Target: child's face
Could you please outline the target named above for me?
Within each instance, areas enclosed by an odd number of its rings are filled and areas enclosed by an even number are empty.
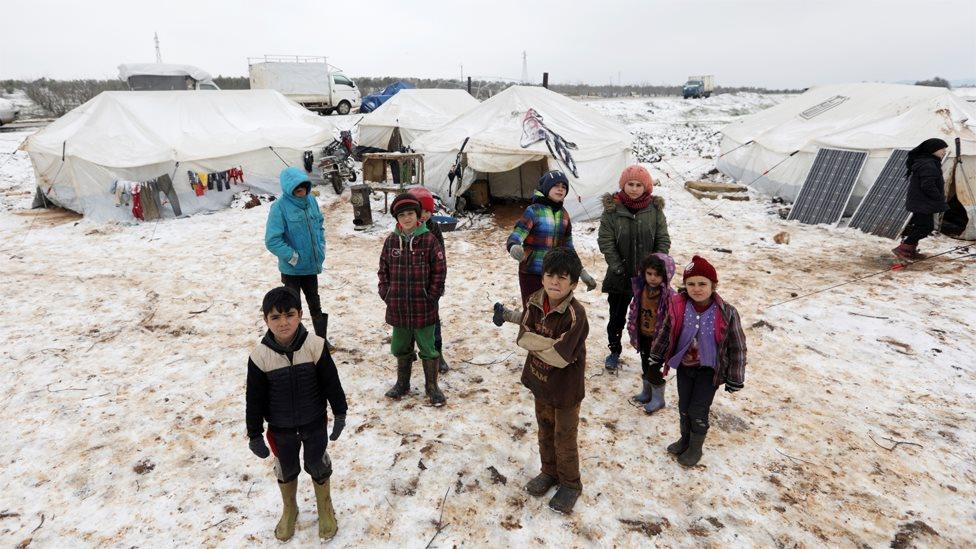
[[[543,286],[551,303],[558,303],[562,301],[571,294],[573,290],[577,284],[572,282],[568,273],[559,274],[553,273],[545,273],[543,276]]]
[[[652,268],[647,268],[644,273],[646,285],[650,287],[656,287],[660,286],[663,282],[663,276],[656,271],[656,270]]]
[[[292,194],[298,198],[303,198],[307,196],[307,189],[305,185],[300,185],[295,188]]]
[[[638,181],[632,180],[625,183],[624,187],[624,191],[627,196],[632,199],[636,199],[644,194],[644,184]]]
[[[421,211],[420,223],[425,223],[432,217],[432,213],[425,210]]]
[[[403,231],[408,233],[414,230],[418,225],[418,217],[416,211],[412,210],[401,211],[397,216],[397,220]]]
[[[555,202],[562,202],[566,195],[568,190],[566,186],[562,183],[558,183],[552,187],[548,193],[548,197]]]
[[[685,286],[688,294],[696,303],[704,303],[708,301],[712,294],[714,288],[711,280],[702,276],[693,276],[685,280]]]
[[[286,343],[292,340],[296,332],[301,319],[301,311],[293,308],[285,312],[281,312],[276,309],[272,309],[265,317],[265,321],[269,329],[277,341],[281,343]]]

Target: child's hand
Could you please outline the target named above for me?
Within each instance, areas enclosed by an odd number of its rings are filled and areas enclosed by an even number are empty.
[[[725,380],[725,390],[730,393],[733,393],[743,389],[744,385],[741,383],[734,382],[730,380]]]
[[[270,452],[264,441],[262,436],[256,436],[258,437],[251,438],[249,442],[249,449],[258,457],[262,459],[267,458],[270,454]]]
[[[584,269],[580,274],[580,278],[585,285],[587,289],[586,291],[591,291],[596,288],[597,284],[594,278]]]
[[[334,418],[332,432],[328,440],[334,441],[338,439],[345,426],[345,415],[338,415]]]
[[[292,256],[288,261],[287,263],[291,265],[293,267],[297,266],[300,257],[298,253],[297,252],[293,252]]]
[[[515,244],[509,249],[509,253],[513,259],[521,262],[525,254],[523,246]]]

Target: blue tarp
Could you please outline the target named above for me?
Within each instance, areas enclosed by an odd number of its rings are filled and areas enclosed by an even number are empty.
[[[416,88],[415,86],[407,82],[400,81],[388,86],[378,93],[368,95],[362,99],[360,110],[361,113],[365,113],[372,112],[400,90]]]

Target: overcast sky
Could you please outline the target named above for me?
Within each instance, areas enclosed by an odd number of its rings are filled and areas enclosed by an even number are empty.
[[[115,78],[120,62],[154,62],[153,32],[159,32],[163,62],[193,64],[215,75],[247,75],[247,57],[268,54],[324,55],[351,76],[459,77],[462,63],[465,76],[520,78],[522,50],[527,50],[529,75],[537,82],[547,70],[553,82],[607,83],[620,77],[624,83],[681,83],[690,74],[715,74],[718,84],[797,88],[823,83],[914,80],[939,75],[951,79],[976,78],[976,0],[619,0],[573,1],[498,0],[481,2],[433,0],[347,2],[286,0],[92,1],[17,0],[0,2],[0,78]]]

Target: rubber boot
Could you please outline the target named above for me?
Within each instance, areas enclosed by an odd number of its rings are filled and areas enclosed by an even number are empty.
[[[425,378],[425,391],[432,405],[437,407],[442,406],[447,402],[437,383],[439,360],[435,359],[425,359],[422,361]]]
[[[540,497],[544,495],[554,486],[558,484],[558,482],[556,478],[545,473],[541,473],[525,484],[525,490],[531,495],[535,497]]]
[[[679,455],[678,460],[683,466],[690,467],[696,465],[702,457],[702,448],[708,428],[707,420],[695,419],[691,421],[691,429],[688,448],[683,453]]]
[[[650,414],[665,407],[665,384],[653,385],[651,386],[652,398],[645,404],[644,409],[645,413]]]
[[[642,404],[645,404],[651,400],[652,396],[652,386],[650,382],[642,378],[642,391],[638,394],[631,398]]]
[[[338,527],[330,492],[330,479],[326,479],[324,483],[320,484],[313,481],[313,485],[315,493],[318,515],[318,529],[320,539],[328,541],[337,535]]]
[[[581,490],[560,485],[554,496],[549,500],[549,508],[563,514],[571,514],[577,500],[581,493]]]
[[[917,259],[917,245],[911,245],[906,243],[902,243],[895,248],[890,251],[900,258],[908,260],[913,260]]]
[[[618,370],[619,364],[620,352],[611,352],[605,359],[605,369],[609,372],[614,373]]]
[[[281,541],[288,541],[294,534],[298,513],[296,497],[297,487],[297,478],[288,483],[278,483],[282,498],[283,504],[283,508],[282,515],[275,529],[275,538]]]
[[[444,358],[443,352],[438,348],[440,355],[438,359],[438,368],[440,373],[447,373],[450,369],[448,364]]]
[[[397,399],[408,393],[410,389],[410,380],[413,360],[409,357],[398,357],[397,380],[394,386],[384,394],[390,398]]]
[[[327,338],[328,324],[328,313],[323,313],[320,315],[316,315],[312,316],[312,321],[314,334],[326,340],[326,344],[331,352],[336,348],[332,345]]]
[[[668,452],[675,455],[679,455],[686,451],[689,445],[690,433],[690,418],[685,412],[680,415],[680,431],[681,435],[679,439],[667,447]]]

